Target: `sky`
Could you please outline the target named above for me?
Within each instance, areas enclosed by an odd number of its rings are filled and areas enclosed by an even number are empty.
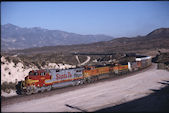
[[[156,29],[161,28],[169,28],[169,1],[87,1],[76,1],[67,2],[69,1],[60,2],[56,1],[50,2],[37,2],[28,2],[24,1],[22,2],[1,2],[1,25],[8,24],[8,23],[16,25],[20,27],[28,27],[26,28],[35,27],[39,27],[51,30],[58,30],[75,33],[85,35],[94,34],[92,35],[98,34],[102,34],[111,36],[116,37],[132,37],[140,35],[143,36]]]

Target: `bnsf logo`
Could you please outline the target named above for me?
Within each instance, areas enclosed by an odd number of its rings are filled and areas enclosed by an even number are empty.
[[[64,75],[58,74],[56,74],[56,79],[62,79],[65,78],[63,79],[67,78],[71,78],[72,76],[72,75],[69,71],[68,74],[62,74]]]

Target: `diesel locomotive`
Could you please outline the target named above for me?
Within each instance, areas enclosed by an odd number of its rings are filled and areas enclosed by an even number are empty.
[[[60,70],[62,69],[48,69],[34,70],[30,71],[28,75],[26,76],[24,81],[19,81],[17,85],[16,86],[16,91],[18,95],[20,95],[27,94],[27,95],[40,92],[49,91],[53,88],[59,88],[69,86],[73,86],[82,84],[87,83],[91,83],[98,80],[111,77],[122,75],[126,73],[136,71],[147,67],[151,65],[151,57],[149,56],[145,56],[147,57],[137,58],[136,58],[134,62],[128,62],[125,64],[117,64],[101,65],[85,66],[76,68],[66,69]]]

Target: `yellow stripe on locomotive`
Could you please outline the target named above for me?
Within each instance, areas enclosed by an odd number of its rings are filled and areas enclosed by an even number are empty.
[[[33,85],[39,82],[39,80],[35,80],[31,79],[28,77],[26,77],[25,82],[26,87],[27,86],[30,85],[34,84]]]
[[[84,77],[85,78],[93,76],[96,76],[101,74],[105,74],[110,72],[110,67],[109,66],[103,67],[97,67],[92,66],[88,67],[83,71]]]

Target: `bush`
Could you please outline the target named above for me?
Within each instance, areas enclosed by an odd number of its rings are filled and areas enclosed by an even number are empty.
[[[42,65],[42,67],[46,65],[47,64],[43,61],[41,65]]]
[[[10,83],[6,82],[3,82],[1,86],[1,89],[5,92],[9,90],[10,89],[16,90],[15,86],[16,86],[17,83],[8,82]]]
[[[6,63],[1,61],[1,64],[5,64]]]
[[[12,60],[8,57],[4,58],[10,63],[11,61]]]
[[[5,71],[9,69],[8,67],[5,67]]]
[[[19,62],[19,60],[15,59],[13,59],[13,61],[15,65],[15,68],[16,66]]]

